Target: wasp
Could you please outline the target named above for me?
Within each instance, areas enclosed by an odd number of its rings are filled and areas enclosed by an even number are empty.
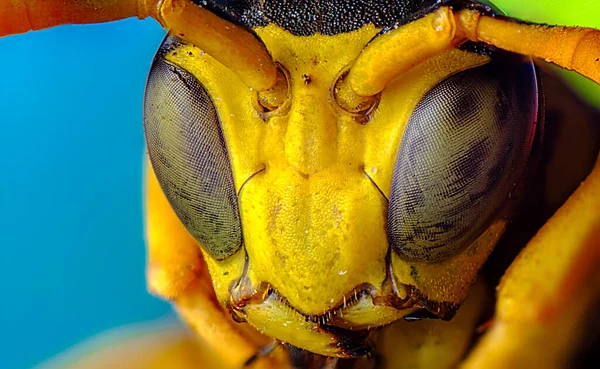
[[[574,159],[582,169],[565,180],[563,168],[548,160],[574,150],[560,145],[570,127],[598,121],[598,113],[575,102],[534,58],[573,70],[600,84],[600,30],[529,24],[506,17],[490,3],[458,0],[294,1],[99,0],[91,1],[4,1],[0,7],[1,36],[63,24],[105,22],[133,16],[154,18],[170,32],[154,58],[147,82],[144,106],[144,127],[148,152],[146,191],[149,289],[172,302],[210,354],[210,367],[315,368],[484,368],[569,367],[576,364],[599,298],[600,275],[595,268],[600,258],[600,171],[596,163],[599,141],[591,138]],[[554,205],[543,201],[543,191],[556,195]],[[492,314],[490,285],[498,285]]]

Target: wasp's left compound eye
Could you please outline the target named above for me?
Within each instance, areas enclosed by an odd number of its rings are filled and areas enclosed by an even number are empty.
[[[409,261],[439,262],[460,252],[484,232],[496,218],[507,201],[516,182],[520,180],[522,172],[529,159],[537,124],[538,96],[536,75],[531,63],[492,62],[491,64],[462,72],[447,78],[429,91],[418,104],[408,123],[398,152],[393,176],[388,215],[388,239],[395,252]]]
[[[216,109],[208,93],[199,81],[188,72],[158,57],[153,64],[147,83],[144,107],[144,125],[148,150],[153,169],[162,188],[173,209],[188,231],[210,255],[219,260],[225,259],[239,249],[242,243],[242,233],[236,193],[227,151]]]

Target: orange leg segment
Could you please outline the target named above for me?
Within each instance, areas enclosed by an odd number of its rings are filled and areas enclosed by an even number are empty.
[[[600,192],[600,161],[594,170],[576,191],[542,228],[515,260],[504,276],[498,289],[498,297],[494,323],[467,359],[461,368],[465,369],[486,368],[490,369],[513,368],[566,368],[571,366],[575,349],[580,346],[580,342],[589,326],[587,319],[598,317],[594,309],[600,301]]]
[[[23,33],[33,30],[37,30],[65,24],[83,24],[109,22],[135,16],[141,18],[156,14],[158,0],[28,0],[0,0],[0,37],[13,34]]]

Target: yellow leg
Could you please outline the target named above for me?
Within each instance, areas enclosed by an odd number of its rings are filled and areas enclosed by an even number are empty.
[[[36,369],[152,369],[225,369],[209,350],[206,346],[196,340],[194,336],[181,325],[171,323],[151,322],[142,324],[136,324],[112,330],[97,336],[40,365]]]
[[[205,264],[196,241],[190,236],[172,210],[162,191],[150,164],[147,164],[146,200],[147,266],[147,280],[150,291],[168,300],[176,299],[196,280],[208,278]]]
[[[507,271],[499,287],[495,319],[493,324],[462,367],[466,369],[478,368],[567,368],[574,349],[580,346],[578,341],[586,331],[588,318],[597,317],[597,311],[592,310],[600,300],[600,215],[600,161],[595,169],[576,191],[529,243]]]
[[[173,211],[163,193],[152,169],[148,164],[147,184],[146,191],[148,274],[147,278],[150,291],[173,302],[182,318],[192,327],[206,347],[211,351],[214,356],[219,358],[223,368],[239,368],[263,346],[270,341],[247,325],[235,323],[228,312],[218,303],[205,262],[196,241],[190,236]],[[285,357],[276,354],[256,362],[252,368],[285,368]]]

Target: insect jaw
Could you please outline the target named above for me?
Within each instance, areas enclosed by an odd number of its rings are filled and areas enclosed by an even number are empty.
[[[383,306],[391,306],[399,310],[411,309],[415,311],[423,309],[442,320],[448,321],[454,317],[460,305],[449,301],[438,301],[431,299],[414,285],[399,282],[393,270],[392,255],[392,251],[390,248],[386,257],[386,278],[383,283],[383,293],[373,298],[373,304]],[[403,317],[406,318],[408,314]]]
[[[249,263],[247,258],[242,276],[234,281],[229,289],[229,299],[226,306],[236,322],[247,322],[260,331],[278,340],[299,348],[323,355],[345,358],[357,358],[369,354],[372,348],[369,338],[372,328],[383,326],[409,315],[419,310],[424,309],[443,320],[450,320],[458,309],[457,305],[447,302],[439,302],[430,300],[414,286],[395,283],[391,268],[390,259],[388,257],[388,276],[380,288],[367,283],[357,286],[343,296],[336,306],[321,314],[313,315],[304,313],[290,303],[272,284],[262,281],[254,284],[248,276]]]
[[[233,319],[238,322],[248,322],[261,331],[283,342],[299,348],[323,355],[345,358],[358,358],[369,354],[373,348],[372,344],[368,341],[369,330],[351,330],[327,323],[336,312],[332,311],[318,316],[309,316],[301,313],[293,307],[269,284],[264,282],[260,283],[256,289],[249,287],[249,278],[241,278],[239,282],[231,289],[232,293],[228,306]],[[244,296],[242,291],[250,291],[254,292]]]
[[[457,312],[459,305],[450,302],[430,300],[417,288],[411,285],[402,285],[407,291],[410,300],[405,304],[415,307],[419,307],[438,317],[439,319],[447,321],[451,320]]]

